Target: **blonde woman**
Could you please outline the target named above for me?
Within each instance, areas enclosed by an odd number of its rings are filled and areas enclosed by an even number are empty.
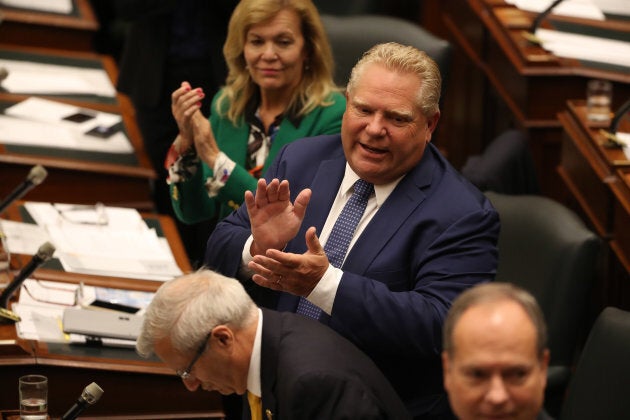
[[[242,0],[236,8],[229,23],[227,39],[223,50],[229,71],[226,84],[213,99],[209,121],[198,111],[205,92],[185,82],[172,94],[172,111],[180,129],[167,159],[172,203],[178,218],[187,223],[210,219],[221,219],[242,203],[245,191],[255,190],[257,181],[282,146],[299,138],[339,132],[346,100],[334,84],[332,77],[332,54],[317,10],[310,0]]]

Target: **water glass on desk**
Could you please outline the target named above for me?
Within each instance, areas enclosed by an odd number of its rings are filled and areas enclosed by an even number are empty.
[[[611,115],[612,89],[612,83],[605,80],[590,80],[587,84],[587,120],[606,123],[610,121]]]
[[[23,376],[19,378],[19,390],[20,416],[21,420],[47,420],[48,406],[47,402],[48,394],[48,381],[46,376],[33,374]]]

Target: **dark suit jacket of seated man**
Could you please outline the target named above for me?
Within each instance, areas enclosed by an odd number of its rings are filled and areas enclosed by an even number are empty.
[[[450,412],[443,387],[440,357],[443,322],[451,303],[463,290],[494,277],[497,263],[498,214],[481,192],[461,176],[429,141],[439,118],[439,70],[433,61],[415,48],[391,43],[374,47],[357,65],[350,80],[341,135],[305,138],[283,148],[259,185],[255,195],[246,192],[246,204],[220,223],[208,241],[206,264],[226,275],[240,278],[258,304],[284,311],[295,311],[302,295],[325,311],[320,320],[353,342],[373,359],[388,378],[415,418],[445,418]],[[330,266],[316,236],[330,224],[329,213],[343,193],[339,186],[358,177],[375,184],[375,192],[370,199],[376,209],[355,239],[340,269]],[[417,105],[417,93],[424,78],[410,70],[397,68],[396,56],[415,56],[438,80],[432,87],[434,105],[427,110]],[[260,215],[271,207],[280,208],[281,217],[289,216],[282,224],[266,230],[275,238],[264,238],[259,227]],[[388,163],[393,174],[386,174],[383,182],[369,170],[375,161]],[[336,282],[331,292],[319,289],[331,273]],[[397,166],[396,158],[409,167]],[[422,96],[429,89],[422,85]]]

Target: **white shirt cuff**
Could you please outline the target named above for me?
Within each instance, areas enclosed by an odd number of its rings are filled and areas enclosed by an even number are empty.
[[[333,266],[331,263],[328,268],[316,286],[307,297],[309,301],[316,305],[329,315],[332,315],[332,309],[337,291],[343,274],[342,270]]]

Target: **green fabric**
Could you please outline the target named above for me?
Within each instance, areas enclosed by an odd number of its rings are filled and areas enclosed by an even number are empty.
[[[212,175],[212,169],[202,162],[193,178],[170,186],[173,207],[178,218],[186,223],[194,223],[216,217],[222,219],[243,203],[245,190],[255,190],[257,181],[245,168],[247,144],[250,130],[249,125],[243,122],[235,126],[228,120],[219,116],[217,111],[209,117],[218,147],[237,164],[228,181],[216,197],[210,198],[205,188],[205,180]],[[262,172],[273,162],[277,153],[284,145],[301,138],[327,134],[340,133],[342,116],[345,110],[345,97],[336,91],[331,97],[332,105],[315,109],[301,120],[299,127],[295,127],[288,119],[284,118],[275,137]],[[216,101],[221,91],[213,99],[212,110],[216,110]]]

